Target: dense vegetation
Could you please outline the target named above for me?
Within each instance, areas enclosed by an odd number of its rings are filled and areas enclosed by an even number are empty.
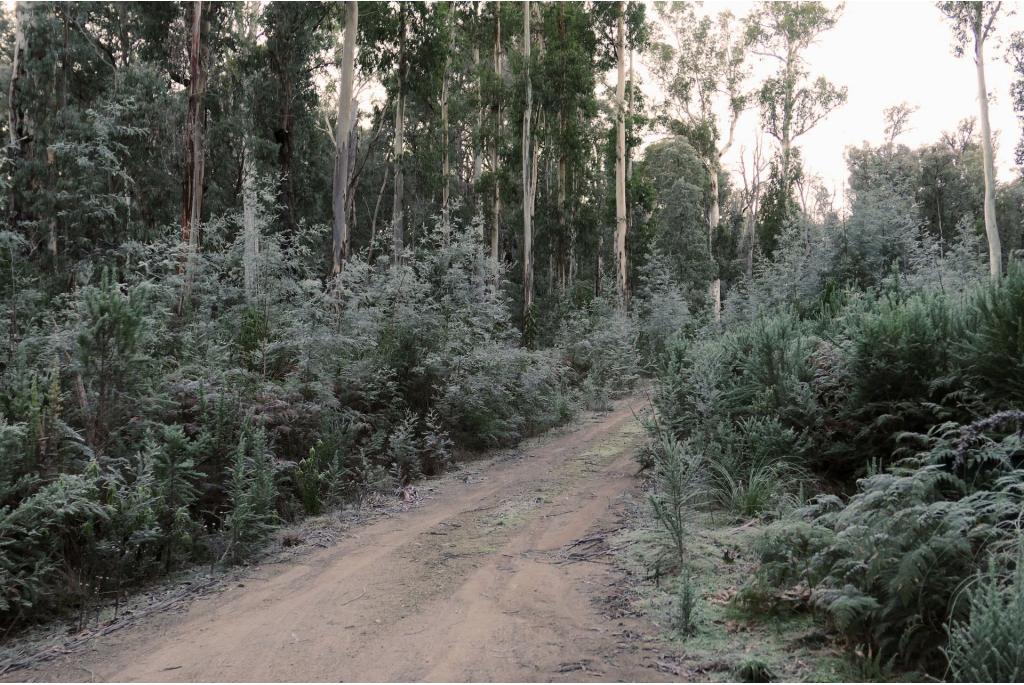
[[[765,522],[756,575],[734,600],[747,612],[814,611],[850,649],[883,665],[961,679],[1019,679],[1024,658],[1018,639],[1024,596],[1020,532],[1024,371],[1024,271],[1014,259],[1024,244],[1024,182],[995,183],[987,108],[931,144],[912,149],[900,142],[914,109],[902,104],[885,111],[886,142],[848,148],[849,188],[842,206],[801,161],[799,139],[847,99],[845,88],[814,72],[804,53],[840,21],[841,9],[814,3],[764,3],[742,19],[674,3],[56,3],[20,3],[1,14],[5,148],[0,261],[0,627],[3,631],[117,598],[143,583],[191,563],[231,563],[247,559],[281,523],[397,493],[418,479],[442,473],[459,453],[508,444],[568,420],[581,408],[599,409],[646,375],[656,379],[652,511],[668,540],[666,567],[678,572],[680,624],[691,634],[700,593],[686,569],[692,512],[709,509]],[[942,3],[958,50],[975,53],[1001,24],[994,3]],[[772,142],[742,152],[742,170],[724,168],[737,120],[749,110]],[[1024,39],[1012,36],[1007,55],[1024,75]],[[779,70],[754,83],[754,61],[764,58]],[[633,60],[644,61],[650,89],[634,82]]]
[[[756,615],[814,611],[858,658],[873,663],[876,675],[900,668],[965,681],[1008,681],[1020,677],[1024,654],[1011,636],[1021,621],[1021,515],[1024,493],[1020,443],[1024,434],[1024,271],[1012,256],[1020,241],[1016,199],[1019,181],[999,188],[1003,241],[999,278],[986,278],[986,256],[978,218],[981,211],[981,163],[972,122],[916,151],[895,142],[848,149],[851,203],[845,216],[826,206],[792,216],[779,234],[772,259],[763,261],[726,301],[722,322],[670,340],[657,372],[655,444],[648,461],[656,476],[652,510],[665,536],[671,564],[680,569],[678,605],[692,606],[695,592],[687,572],[687,546],[695,510],[724,510],[741,522],[757,518],[768,524],[754,550],[759,570],[733,600],[738,608]],[[938,169],[950,179],[942,215],[936,214],[932,183]],[[956,181],[944,159],[958,159]]]

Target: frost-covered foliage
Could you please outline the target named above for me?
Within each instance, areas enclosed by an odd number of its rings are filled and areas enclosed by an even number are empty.
[[[922,225],[912,198],[884,186],[861,194],[854,202],[850,216],[842,220],[834,218],[819,226],[800,216],[789,223],[778,238],[779,245],[774,259],[760,262],[754,280],[742,282],[724,306],[726,322],[743,322],[784,309],[793,309],[802,316],[815,316],[839,292],[848,289],[882,291],[897,288],[935,291],[947,294],[961,294],[978,281],[986,271],[984,244],[969,218],[963,219],[948,239],[938,240]]]
[[[949,629],[959,642],[950,645],[951,658],[973,675],[1014,664],[1018,652],[994,625],[1008,625],[1012,595],[978,595],[968,602],[963,589],[984,575],[991,556],[1004,576],[1016,563],[1000,550],[1017,538],[1024,479],[1020,466],[1022,402],[1020,321],[1024,319],[1024,270],[1013,264],[1000,283],[977,283],[968,290],[915,285],[897,277],[873,293],[847,288],[821,297],[819,311],[775,309],[772,314],[672,345],[659,377],[656,401],[662,427],[698,453],[709,466],[699,488],[716,496],[717,504],[741,516],[775,514],[799,507],[770,527],[758,549],[762,564],[757,580],[740,595],[748,606],[762,608],[778,596],[789,602],[805,593],[851,647],[891,663],[941,672],[946,666],[941,650]],[[816,477],[857,488],[849,500],[833,494],[820,495],[805,507],[798,504]],[[980,639],[991,640],[989,652],[978,645]],[[968,651],[981,661],[970,666]]]
[[[1017,539],[1015,524],[1021,511],[1024,476],[1016,460],[1021,448],[1021,412],[1005,412],[968,425],[943,423],[926,435],[905,435],[904,440],[924,448],[881,473],[859,481],[857,493],[846,502],[833,495],[823,495],[797,513],[798,520],[781,522],[767,533],[772,542],[762,546],[761,582],[809,588],[813,605],[825,614],[850,643],[910,666],[939,669],[942,662],[939,650],[949,622],[956,622],[960,645],[970,636],[961,622],[969,615],[983,622],[982,611],[960,596],[963,587],[986,568],[986,555]]]
[[[456,450],[508,444],[569,419],[583,387],[587,397],[624,388],[637,376],[632,321],[602,300],[566,320],[566,349],[530,350],[521,346],[502,276],[495,277],[471,227],[437,224],[399,264],[353,256],[339,276],[325,281],[319,272],[318,233],[301,230],[287,238],[268,230],[258,211],[246,237],[242,215],[206,222],[203,248],[185,267],[176,236],[146,243],[126,243],[100,268],[85,260],[75,269],[81,285],[46,306],[21,308],[8,363],[0,373],[0,614],[7,623],[45,616],[50,609],[85,606],[189,560],[238,561],[259,548],[280,521],[362,500],[370,492],[391,492],[414,479],[443,472]]]
[[[1011,561],[1015,568],[1009,572],[1000,572],[1001,566],[993,561],[985,572],[978,574],[977,580],[968,590],[969,619],[957,621],[949,628],[949,638],[946,652],[949,662],[949,675],[957,682],[1020,682],[1024,677],[1024,642],[1019,638],[1024,631],[1024,565],[1018,548]]]

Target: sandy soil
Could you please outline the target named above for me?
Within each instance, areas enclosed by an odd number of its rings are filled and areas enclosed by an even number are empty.
[[[658,669],[660,647],[654,626],[613,608],[620,572],[601,551],[602,532],[617,528],[624,500],[636,493],[634,452],[644,435],[634,416],[644,402],[634,397],[617,403],[613,412],[586,417],[573,426],[524,444],[519,450],[469,467],[432,483],[431,496],[414,508],[352,529],[336,544],[286,564],[264,565],[218,594],[192,602],[184,612],[155,615],[115,634],[91,640],[79,651],[7,675],[16,680],[197,681],[490,681],[666,680],[673,676]]]

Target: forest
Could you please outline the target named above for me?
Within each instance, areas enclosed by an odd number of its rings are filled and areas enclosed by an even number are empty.
[[[653,406],[638,459],[659,584],[672,589],[676,640],[699,634],[705,592],[690,571],[701,516],[753,527],[750,576],[728,601],[737,616],[808,616],[869,680],[902,677],[994,682],[1024,680],[1024,265],[1024,176],[996,179],[996,152],[1024,164],[1024,147],[999,150],[988,112],[990,96],[1010,101],[1024,118],[1024,35],[1008,30],[1009,2],[943,2],[928,8],[948,27],[946,42],[927,48],[974,64],[977,89],[946,94],[977,111],[927,145],[904,143],[920,111],[903,101],[876,113],[886,130],[884,142],[845,141],[847,185],[840,195],[808,167],[802,141],[848,101],[851,94],[807,57],[843,20],[843,5],[800,1],[737,6],[652,2],[196,2],[14,2],[0,11],[0,133],[6,141],[0,202],[0,641],[60,617],[86,625],[90,613],[189,567],[232,567],[257,557],[284,525],[397,497],[477,456],[607,410],[622,396],[648,392]],[[985,82],[986,62],[1008,61],[1018,81],[998,92]],[[740,119],[758,127],[758,145],[739,147]]]

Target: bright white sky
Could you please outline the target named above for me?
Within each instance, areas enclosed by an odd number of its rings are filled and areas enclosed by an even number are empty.
[[[805,54],[812,76],[824,75],[836,84],[848,86],[848,102],[798,141],[807,171],[819,176],[840,198],[847,179],[844,148],[867,141],[875,145],[883,141],[883,109],[904,101],[919,108],[910,121],[910,130],[899,139],[910,146],[936,141],[942,131],[953,129],[962,118],[978,115],[976,74],[971,56],[956,58],[952,52],[952,31],[933,2],[882,2],[848,1],[839,23]],[[1024,30],[1024,10],[1000,18],[995,38],[987,45],[986,75],[990,96],[990,121],[997,140],[996,163],[999,180],[1009,180],[1013,169],[1013,152],[1022,130],[1011,105],[1010,87],[1014,79],[1012,67],[1004,60],[1004,47],[1013,31]],[[742,116],[734,148],[724,161],[735,173],[740,146],[751,147],[760,127],[758,112],[751,110]],[[740,18],[750,12],[753,2],[706,2],[702,11],[714,14],[727,9]],[[651,97],[659,97],[647,79]],[[654,7],[649,7],[649,16],[655,19]],[[765,135],[766,146],[775,143]],[[1003,2],[1012,9],[1017,3]]]

